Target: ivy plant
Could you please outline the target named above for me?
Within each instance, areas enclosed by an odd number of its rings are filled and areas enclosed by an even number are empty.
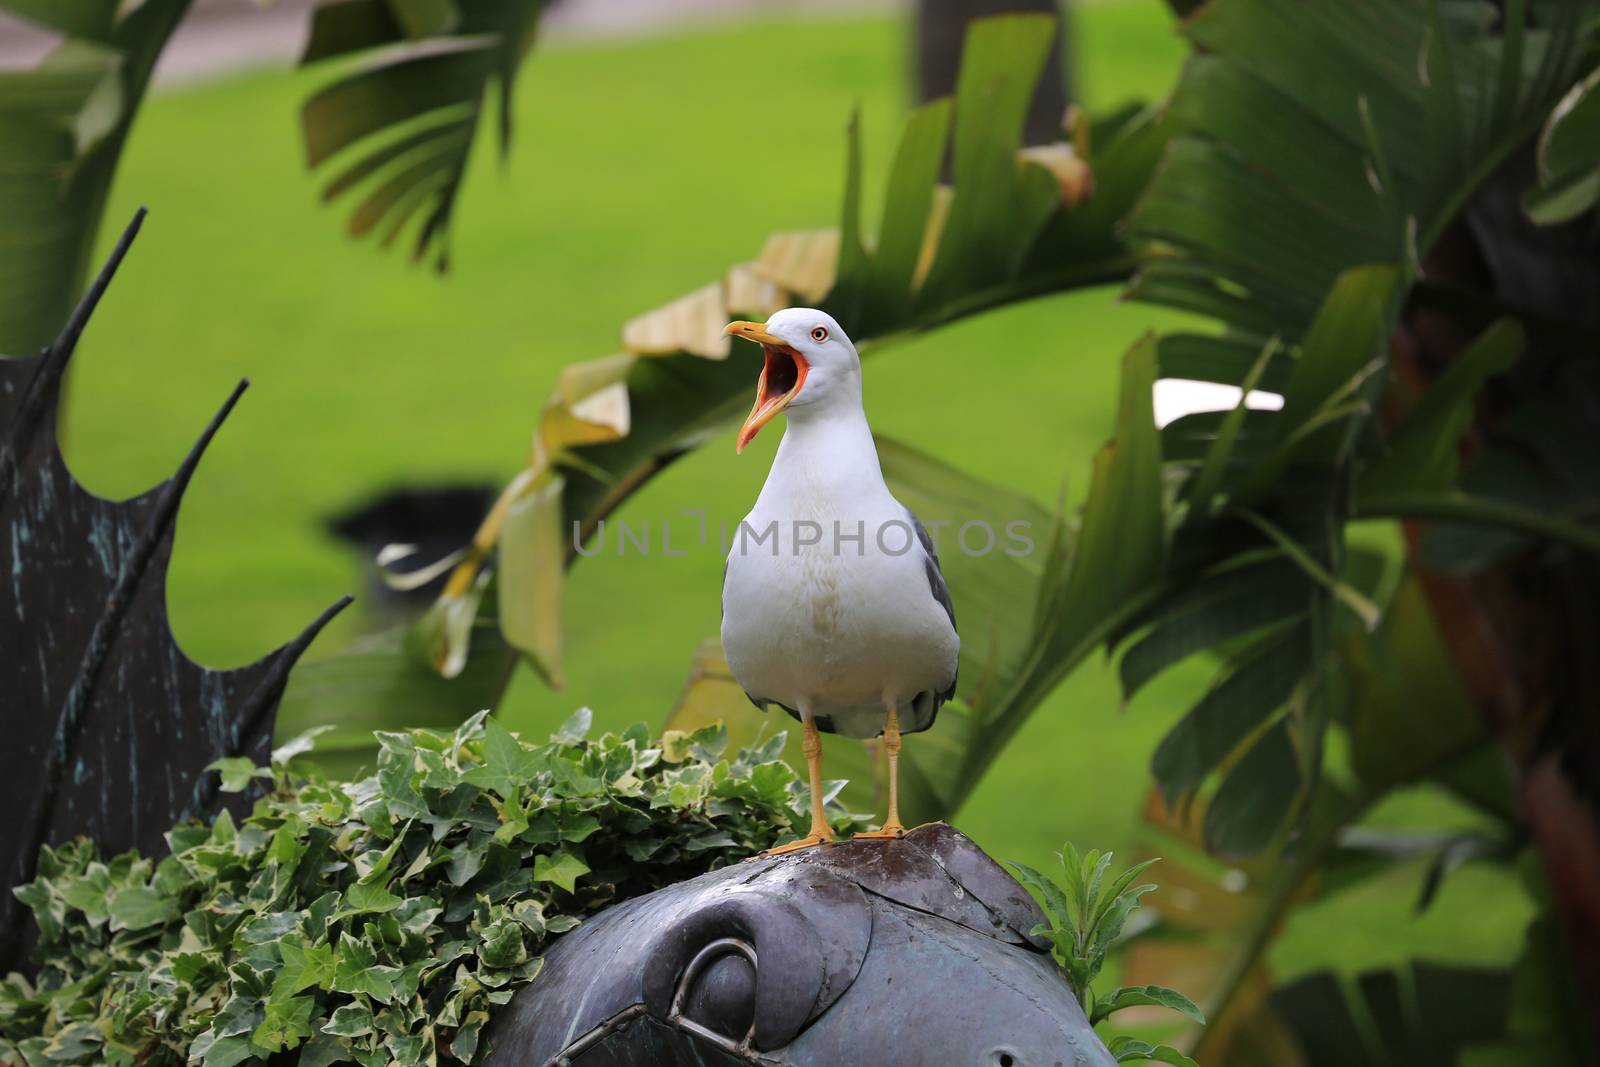
[[[1023,864],[1013,862],[1008,865],[1043,908],[1049,924],[1040,924],[1033,932],[1049,938],[1052,957],[1071,986],[1091,1024],[1098,1026],[1120,1009],[1137,1006],[1158,1006],[1174,1010],[1198,1023],[1206,1020],[1192,1000],[1172,989],[1154,985],[1119,987],[1097,997],[1093,987],[1111,947],[1116,943],[1143,896],[1157,888],[1153,883],[1134,884],[1158,860],[1144,860],[1107,881],[1114,853],[1093,850],[1081,856],[1069,841],[1058,855],[1064,875],[1064,885]],[[1186,1067],[1198,1067],[1194,1060],[1170,1045],[1149,1043],[1126,1034],[1107,1037],[1107,1046],[1120,1063],[1152,1061]]]
[[[611,904],[745,857],[795,832],[803,786],[779,757],[784,733],[758,748],[725,757],[726,733],[718,726],[652,741],[643,725],[589,739],[590,713],[584,709],[543,745],[529,744],[480,713],[449,735],[418,730],[381,734],[376,774],[355,782],[335,782],[297,757],[312,745],[307,737],[278,748],[266,769],[233,759],[214,764],[228,791],[265,787],[249,816],[179,824],[167,835],[172,854],[158,861],[130,852],[108,860],[82,838],[42,852],[36,879],[17,891],[38,922],[38,969],[32,982],[14,973],[0,984],[0,1064],[235,1067],[290,1052],[301,1067],[353,1061],[367,1067],[477,1061],[490,1013],[538,975],[546,942]]]

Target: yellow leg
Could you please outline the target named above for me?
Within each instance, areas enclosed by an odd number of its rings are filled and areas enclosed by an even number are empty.
[[[888,712],[883,737],[888,763],[889,796],[887,819],[879,831],[859,833],[853,836],[859,839],[890,839],[902,837],[906,831],[898,815],[898,760],[902,743],[898,723],[897,711],[891,707]]]
[[[823,802],[823,782],[821,770],[821,744],[819,732],[813,720],[808,717],[803,720],[803,751],[808,765],[811,797],[811,825],[809,833],[804,837],[766,851],[763,855],[779,855],[814,847],[832,842],[833,836],[827,820]]]

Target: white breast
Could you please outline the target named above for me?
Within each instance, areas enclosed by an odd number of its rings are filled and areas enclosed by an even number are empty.
[[[881,732],[887,707],[906,708],[919,693],[944,690],[954,678],[959,642],[948,616],[931,592],[924,552],[906,511],[884,487],[873,452],[870,471],[818,464],[796,450],[787,435],[765,490],[733,540],[724,584],[722,639],[730,668],[748,694],[806,713],[831,718],[835,732],[864,738]]]

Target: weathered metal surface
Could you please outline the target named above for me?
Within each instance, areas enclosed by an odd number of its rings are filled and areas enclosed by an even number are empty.
[[[178,505],[203,451],[246,386],[235,388],[171,479],[125,502],[96,498],[77,482],[61,457],[56,434],[60,383],[83,328],[140,227],[138,214],[58,339],[33,358],[0,360],[0,612],[0,764],[7,814],[0,826],[0,972],[19,964],[21,921],[11,887],[31,878],[39,845],[87,833],[109,853],[135,847],[155,856],[165,851],[163,835],[179,817],[217,807],[216,776],[202,770],[218,757],[244,754],[266,761],[277,702],[291,665],[318,631],[349,598],[333,606],[293,641],[257,663],[235,670],[211,671],[189,659],[172,638],[165,604],[165,577]],[[150,413],[129,413],[130,425]]]
[[[918,828],[901,840],[852,842],[723,869],[614,907],[562,938],[548,953],[543,974],[504,1007],[491,1026],[486,1067],[731,1067],[759,1063],[796,1067],[1001,1067],[1110,1067],[1115,1061],[1093,1032],[1066,983],[1045,953],[1026,936],[1044,917],[1025,891],[963,834],[940,824]]]

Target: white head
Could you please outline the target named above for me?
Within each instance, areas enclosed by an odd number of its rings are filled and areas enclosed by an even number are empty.
[[[741,452],[759,430],[782,410],[791,409],[794,414],[829,411],[841,405],[861,406],[861,375],[859,357],[849,337],[831,316],[813,308],[789,308],[774,313],[765,324],[737,321],[726,326],[724,334],[761,343],[766,360],[759,380],[757,400],[738,437],[737,448]]]

